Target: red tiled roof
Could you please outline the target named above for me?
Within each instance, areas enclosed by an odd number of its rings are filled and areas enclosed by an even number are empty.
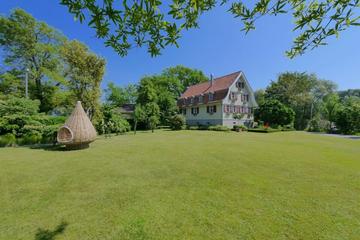
[[[213,93],[222,90],[227,90],[238,76],[240,74],[240,70],[239,72],[232,73],[228,75],[217,78],[214,79],[212,85],[211,85],[210,81],[198,84],[188,87],[188,89],[181,95],[180,99],[182,98],[186,98],[203,94],[212,92]]]

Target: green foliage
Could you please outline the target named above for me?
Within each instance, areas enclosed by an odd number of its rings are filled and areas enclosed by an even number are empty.
[[[232,130],[238,132],[243,131],[247,131],[248,129],[246,126],[242,125],[234,125]]]
[[[254,92],[255,98],[256,101],[258,105],[262,105],[265,101],[265,90],[261,89],[257,90]]]
[[[178,97],[185,91],[187,87],[200,83],[205,82],[209,80],[207,76],[205,76],[203,72],[201,70],[193,69],[180,65],[178,65],[174,67],[170,67],[164,70],[160,75],[166,79],[165,83],[169,84],[168,90],[172,92],[174,96]]]
[[[150,102],[146,104],[145,104],[144,108],[147,118],[147,123],[149,127],[152,131],[153,132],[156,127],[160,122],[160,109],[158,105],[154,102]]]
[[[175,115],[170,119],[169,125],[170,123],[170,128],[173,130],[180,130],[184,129],[186,123],[185,118],[183,115],[179,114]]]
[[[65,38],[60,33],[43,22],[38,21],[23,10],[19,9],[15,9],[8,17],[4,16],[0,16],[0,48],[4,54],[4,62],[10,69],[9,73],[2,76],[1,85],[3,87],[12,83],[14,88],[6,92],[19,96],[23,96],[23,87],[19,87],[20,81],[24,79],[25,68],[29,68],[29,86],[31,99],[37,99],[41,102],[40,107],[40,111],[47,112],[54,108],[53,98],[59,89],[60,82],[52,77],[61,69],[59,53],[60,47],[63,43]]]
[[[44,143],[54,143],[56,136],[57,129],[65,122],[65,117],[59,116],[51,116],[38,113],[39,107],[39,100],[31,100],[23,98],[19,98],[12,96],[8,96],[10,97],[0,100],[0,111],[1,115],[0,120],[0,135],[7,134],[12,134],[19,138],[17,142],[19,144],[33,144],[41,142]]]
[[[295,115],[294,111],[291,108],[287,107],[279,101],[277,100],[270,100],[263,103],[260,107],[259,105],[258,114],[259,119],[271,125],[285,125],[293,123]]]
[[[11,133],[7,133],[7,134],[0,136],[0,147],[12,146],[16,143],[16,139],[15,135]]]
[[[309,125],[307,130],[310,132],[326,132],[328,130],[328,126],[327,122],[323,120],[318,116],[317,116],[310,120]]]
[[[132,84],[130,84],[124,87],[120,87],[115,85],[114,83],[110,82],[105,90],[106,98],[107,103],[111,104],[111,105],[119,107],[124,104],[135,104],[138,96],[137,87],[136,85]]]
[[[30,133],[31,132],[24,134],[22,137],[17,139],[17,144],[20,145],[28,145],[39,144],[42,140],[42,134],[38,132],[34,132]]]
[[[100,105],[99,100],[101,92],[100,91],[100,86],[105,70],[106,63],[104,59],[96,55],[89,50],[87,46],[75,40],[66,42],[62,48],[62,56],[67,66],[65,70],[69,83],[68,86],[73,95],[73,102],[81,101],[85,110],[92,119],[100,118]]]
[[[130,125],[127,120],[123,118],[119,112],[117,112],[116,108],[114,108],[110,105],[103,105],[101,109],[102,113],[102,119],[100,119],[96,125],[97,132],[100,134],[109,134],[113,133],[118,134],[122,134],[126,132],[130,131]]]
[[[140,80],[137,103],[143,105],[150,102],[154,102],[158,105],[160,109],[160,113],[159,120],[162,125],[169,125],[170,120],[177,112],[177,107],[176,102],[181,93],[185,90],[187,86],[208,80],[206,77],[201,71],[195,69],[191,69],[183,66],[176,66],[165,69],[160,75],[146,76]]]
[[[220,131],[229,132],[230,130],[231,129],[227,127],[222,125],[213,125],[215,126],[210,126],[209,125],[208,130],[213,131]]]
[[[337,85],[329,81],[319,79],[313,74],[294,72],[285,72],[287,73],[280,74],[277,81],[272,83],[266,88],[265,95],[265,100],[267,101],[273,99],[280,101],[283,104],[292,109],[295,113],[294,127],[299,130],[304,130],[308,125],[309,120],[315,115],[320,114],[322,107],[322,101],[325,96],[334,92]]]
[[[96,30],[97,37],[105,40],[105,45],[112,47],[120,56],[125,56],[131,48],[136,47],[147,46],[148,52],[153,56],[159,55],[164,48],[169,45],[178,46],[178,40],[181,36],[182,31],[199,27],[198,20],[201,14],[212,9],[217,5],[227,5],[228,11],[239,20],[246,33],[254,29],[256,21],[261,17],[268,15],[275,16],[282,14],[291,13],[295,24],[293,31],[298,33],[290,50],[285,53],[291,58],[302,54],[306,51],[326,44],[326,39],[332,35],[338,37],[340,32],[354,26],[360,26],[360,18],[358,10],[360,4],[360,0],[336,1],[277,0],[258,0],[252,3],[241,0],[213,0],[183,1],[173,0],[169,2],[144,0],[131,2],[125,1],[120,4],[116,4],[112,1],[104,1],[101,5],[92,0],[62,0],[61,4],[67,6],[70,13],[82,22],[87,22],[89,26]]]
[[[336,125],[340,132],[346,134],[352,134],[359,133],[360,131],[360,98],[356,97],[350,97],[345,100],[345,101],[339,108],[339,109],[336,114],[336,120],[335,118]]]

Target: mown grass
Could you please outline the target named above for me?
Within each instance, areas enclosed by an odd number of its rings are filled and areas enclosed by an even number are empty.
[[[299,132],[283,132],[268,134],[201,131],[158,131],[154,133],[143,133],[113,137],[109,139],[100,138],[87,149],[79,151],[49,151],[41,149],[19,148],[0,148],[0,239],[185,239],[359,239],[360,233],[360,140],[354,140],[322,136]],[[49,234],[50,238],[40,238]]]

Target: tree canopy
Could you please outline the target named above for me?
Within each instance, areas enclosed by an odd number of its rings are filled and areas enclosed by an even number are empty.
[[[285,53],[291,58],[322,45],[326,45],[326,39],[334,35],[338,37],[341,32],[352,26],[360,26],[360,18],[359,14],[360,0],[323,0],[317,1],[295,0],[260,0],[247,2],[242,0],[198,0],[194,1],[178,0],[167,1],[155,0],[123,1],[119,2],[112,0],[97,1],[91,0],[61,0],[61,4],[67,6],[70,13],[81,22],[86,22],[91,27],[95,29],[98,38],[104,39],[105,45],[111,47],[121,56],[125,56],[131,48],[146,46],[151,56],[159,55],[164,48],[169,45],[177,46],[182,31],[199,27],[198,19],[201,15],[219,5],[224,5],[232,15],[238,19],[243,31],[248,32],[255,29],[255,23],[262,17],[267,15],[274,16],[288,13],[292,15],[295,25],[293,29],[298,35],[294,41],[292,47]]]

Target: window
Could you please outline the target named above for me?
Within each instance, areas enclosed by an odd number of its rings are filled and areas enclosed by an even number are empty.
[[[216,113],[216,105],[212,105],[214,106],[207,106],[207,113],[211,114]]]
[[[214,94],[213,93],[209,93],[209,101],[213,101],[214,99]]]
[[[236,92],[231,92],[230,95],[230,99],[232,100],[236,100],[237,98]]]
[[[191,108],[191,111],[192,115],[197,115],[199,112],[199,107],[193,107],[195,108]]]
[[[203,95],[201,95],[197,98],[199,99],[199,103],[202,103],[203,101]]]
[[[194,97],[191,97],[190,102],[192,105],[194,102]]]
[[[237,88],[241,89],[245,88],[245,83],[241,81],[238,81],[236,84]]]
[[[182,111],[183,115],[186,115],[186,108],[183,108]]]
[[[245,94],[241,95],[241,100],[244,102],[248,102],[249,100],[249,95],[248,94]]]

